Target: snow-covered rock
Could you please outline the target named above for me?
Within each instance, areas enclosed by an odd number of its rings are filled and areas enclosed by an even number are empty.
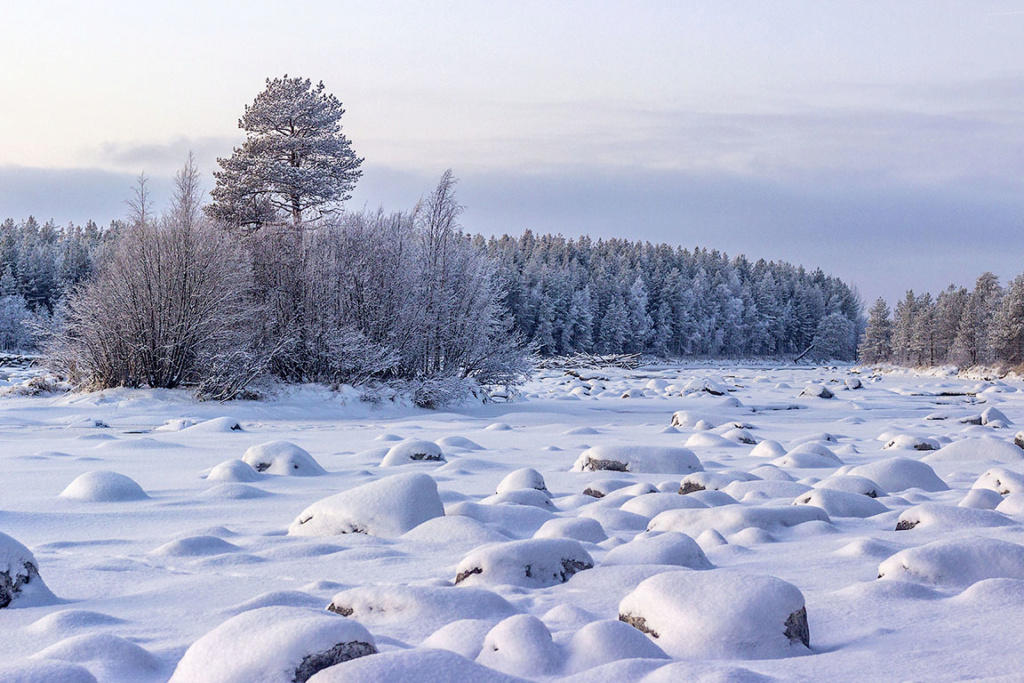
[[[767,531],[779,530],[814,521],[830,522],[827,512],[817,507],[801,505],[771,506],[743,506],[731,505],[722,507],[699,509],[678,509],[665,511],[653,518],[648,525],[648,531],[677,531],[695,538],[707,529],[714,529],[724,535],[730,535],[748,528],[755,528]]]
[[[522,679],[503,674],[444,649],[428,649],[421,647],[411,650],[394,650],[368,657],[359,658],[322,670],[310,679],[308,683],[378,683],[382,681],[408,683],[434,683],[441,681],[484,683],[522,683]]]
[[[244,461],[235,459],[222,462],[211,469],[205,478],[209,481],[238,482],[252,482],[259,479],[259,474],[254,468]]]
[[[586,671],[611,662],[634,659],[662,659],[668,657],[660,647],[636,629],[621,621],[611,620],[598,620],[589,623],[574,633],[567,646],[567,654],[564,672],[570,674]]]
[[[571,469],[578,472],[606,470],[612,471],[684,474],[703,470],[703,466],[695,454],[687,448],[656,446],[601,445],[584,450]]]
[[[560,667],[560,653],[552,638],[551,633],[542,621],[531,615],[522,614],[509,617],[498,623],[486,636],[480,653],[476,661],[481,664],[512,675],[534,677],[555,673]]]
[[[682,566],[697,570],[712,569],[714,565],[709,561],[701,547],[688,535],[672,531],[661,533],[645,533],[639,535],[629,542],[611,549],[602,561],[602,565],[642,565],[653,564]]]
[[[881,563],[878,569],[878,579],[914,581],[946,587],[964,588],[982,580],[997,578],[1024,580],[1024,546],[992,538],[978,537],[944,539],[898,552]]]
[[[781,444],[776,441],[766,439],[757,444],[750,452],[751,457],[766,458],[777,458],[786,454],[786,450]]]
[[[896,457],[882,460],[878,460],[852,468],[846,474],[864,477],[876,482],[888,492],[898,492],[913,488],[919,488],[925,491],[935,492],[948,490],[948,486],[935,472],[929,465],[923,462],[900,457]]]
[[[408,473],[388,477],[341,492],[312,504],[297,517],[288,530],[289,535],[316,536],[358,533],[376,536],[399,536],[430,519],[442,516],[444,512],[435,481],[428,475],[421,473]]]
[[[599,543],[608,539],[607,535],[599,522],[593,519],[582,517],[560,517],[546,521],[534,535],[535,538],[567,538],[583,542]]]
[[[542,475],[534,469],[530,468],[521,468],[510,473],[505,477],[501,481],[496,488],[495,493],[500,494],[511,491],[527,489],[534,489],[542,492],[549,496],[551,495],[547,488],[545,481]]]
[[[510,585],[526,587],[545,587],[563,583],[576,573],[594,567],[594,561],[578,541],[567,539],[536,538],[484,546],[469,553],[457,566],[455,581],[456,585]]]
[[[170,683],[305,683],[317,672],[333,665],[377,652],[375,641],[368,631],[356,621],[318,610],[287,607],[267,607],[248,611],[231,618],[193,643],[179,662]]]
[[[897,519],[895,531],[906,531],[920,527],[921,529],[936,528],[950,531],[963,529],[1010,526],[1014,525],[1013,521],[1001,513],[990,510],[976,509],[933,503],[924,503],[903,511]]]
[[[60,494],[60,498],[88,502],[117,502],[143,500],[149,497],[141,487],[132,479],[124,475],[109,471],[93,471],[82,474],[70,483]]]
[[[863,494],[837,490],[828,488],[819,488],[798,496],[794,502],[795,505],[810,505],[818,507],[826,511],[830,517],[851,517],[864,518],[887,512],[888,508],[873,498]]]
[[[886,496],[887,492],[874,481],[866,477],[848,474],[830,476],[814,484],[812,488],[821,489],[829,489],[864,495],[873,498]]]
[[[983,473],[975,482],[972,487],[974,489],[990,489],[995,491],[1002,495],[1005,495],[1016,492],[1024,492],[1024,474],[1001,467],[992,468]]]
[[[465,437],[457,435],[453,435],[440,438],[435,443],[442,449],[461,449],[475,451],[485,450],[482,446],[471,440]]]
[[[825,399],[830,399],[834,398],[834,393],[822,384],[808,384],[799,394],[800,397],[807,397]]]
[[[242,460],[258,472],[284,476],[319,476],[327,473],[307,451],[289,441],[274,441],[250,447],[245,453]]]
[[[804,598],[797,587],[774,577],[721,570],[707,572],[677,571],[661,573],[645,580],[619,603],[619,619],[647,634],[670,656],[683,658],[762,659],[788,657],[809,652],[810,637]]]
[[[390,448],[381,462],[381,467],[395,466],[426,462],[446,462],[445,458],[441,448],[437,443],[421,440],[410,440],[401,442]]]
[[[938,450],[940,447],[938,440],[934,438],[904,433],[891,436],[883,446],[883,450],[897,449],[901,449],[921,451],[931,451]]]
[[[929,463],[956,462],[970,462],[979,461],[1006,464],[1020,463],[1024,462],[1024,452],[1014,444],[996,438],[965,438],[947,445],[921,459],[925,462]]]
[[[684,508],[707,508],[706,504],[694,497],[680,495],[675,492],[671,493],[657,492],[635,497],[627,501],[619,507],[623,511],[651,518],[666,510]]]
[[[843,464],[842,460],[829,448],[819,443],[807,442],[797,446],[785,454],[771,461],[773,465],[783,468],[837,468]]]
[[[334,595],[326,609],[370,626],[398,623],[412,624],[412,632],[421,632],[421,638],[452,622],[464,619],[498,619],[518,612],[506,599],[491,591],[482,588],[439,586],[370,585],[351,588]]]
[[[24,545],[4,533],[0,533],[0,609],[11,606],[40,604],[53,599],[53,595],[45,585],[39,574],[38,564],[33,554]]]

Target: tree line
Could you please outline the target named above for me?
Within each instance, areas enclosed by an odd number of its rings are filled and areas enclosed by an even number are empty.
[[[361,383],[377,387],[380,397],[401,389],[422,406],[440,406],[487,385],[515,385],[527,375],[530,356],[585,352],[722,357],[808,355],[813,358],[853,359],[862,322],[857,292],[835,277],[783,263],[731,258],[721,252],[619,240],[568,239],[552,235],[490,238],[463,233],[454,175],[446,171],[435,189],[410,210],[346,212],[342,206],[361,173],[359,159],[341,128],[342,104],[320,84],[288,77],[270,79],[239,121],[247,139],[222,160],[207,204],[192,155],[175,177],[173,200],[162,214],[155,210],[143,175],[134,189],[127,218],[106,229],[40,226],[33,220],[0,224],[3,299],[44,333],[42,345],[51,365],[83,388],[193,386],[202,397],[226,398],[242,394],[255,378],[271,375],[290,382]],[[25,338],[2,337],[0,345],[26,344]],[[0,329],[26,329],[22,319]]]
[[[962,367],[977,366],[1019,365],[1024,362],[1024,275],[1016,276],[1004,289],[994,274],[987,272],[978,277],[972,290],[952,285],[934,297],[930,293],[916,294],[910,289],[892,311],[884,299],[879,298],[869,310],[866,331],[859,347],[859,360],[864,363],[891,363],[908,366],[935,366],[950,364]]]

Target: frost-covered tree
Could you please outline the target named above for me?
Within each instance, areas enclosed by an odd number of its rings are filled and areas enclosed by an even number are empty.
[[[340,101],[326,90],[322,81],[314,87],[309,79],[285,77],[267,79],[265,88],[246,109],[238,124],[246,133],[246,141],[226,159],[217,159],[222,169],[214,173],[216,185],[212,192],[213,202],[206,210],[210,216],[234,225],[257,228],[286,216],[294,226],[312,218],[319,218],[336,212],[344,202],[360,176],[362,159],[356,156],[340,124],[344,110]]]
[[[858,356],[861,363],[872,364],[890,361],[892,354],[892,327],[891,312],[885,300],[879,297],[869,311],[867,325],[864,335],[858,350]]]
[[[990,336],[990,326],[1001,301],[1002,291],[997,277],[989,271],[979,276],[968,299],[953,346],[953,359],[960,364],[968,366],[992,363],[995,359]]]
[[[993,349],[998,359],[1004,362],[1016,365],[1024,363],[1024,275],[1019,275],[1008,284],[1001,301],[1000,307],[993,321],[991,335]]]
[[[853,352],[856,331],[854,323],[840,313],[836,312],[828,315],[822,319],[818,326],[813,339],[813,356],[819,360],[843,359],[850,358]]]

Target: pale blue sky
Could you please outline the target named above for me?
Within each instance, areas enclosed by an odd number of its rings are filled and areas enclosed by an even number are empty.
[[[593,2],[181,2],[154,7],[135,2],[0,2],[0,216],[103,222],[122,214],[131,176],[145,170],[159,190],[192,148],[210,185],[216,156],[226,156],[241,139],[236,120],[269,76],[299,75],[322,81],[346,104],[345,130],[366,163],[353,206],[408,207],[450,166],[460,178],[467,230],[485,232],[549,231],[648,239],[819,266],[858,285],[866,299],[971,282],[984,269],[1007,279],[1024,267],[1024,0],[944,2]]]

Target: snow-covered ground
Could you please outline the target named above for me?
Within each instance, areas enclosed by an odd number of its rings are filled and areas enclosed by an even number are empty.
[[[443,412],[364,404],[311,386],[261,402],[196,403],[180,392],[118,390],[92,394],[0,397],[0,601],[1,681],[280,681],[568,679],[670,681],[1018,679],[1024,663],[1024,452],[1013,441],[1024,420],[1024,384],[903,375],[872,377],[839,368],[689,367],[581,371],[584,380],[545,370],[514,401]]]

